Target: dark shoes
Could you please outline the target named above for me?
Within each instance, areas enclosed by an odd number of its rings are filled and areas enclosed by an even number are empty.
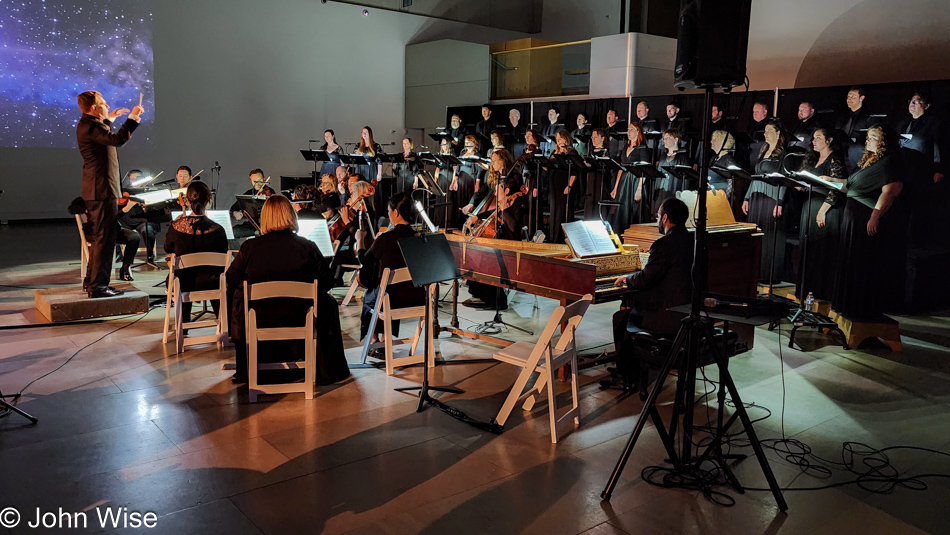
[[[99,287],[88,291],[88,296],[93,299],[97,298],[112,297],[122,295],[125,291],[109,286],[107,287]]]
[[[122,266],[119,271],[118,278],[123,281],[130,282],[134,280],[130,272],[129,266]]]
[[[247,376],[245,375],[239,375],[238,373],[234,373],[231,378],[231,382],[234,384],[247,384],[249,380]]]

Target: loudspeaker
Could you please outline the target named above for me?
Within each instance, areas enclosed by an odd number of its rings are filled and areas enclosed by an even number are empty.
[[[752,0],[692,0],[681,9],[679,22],[674,86],[681,90],[705,87],[719,87],[730,88],[744,84]]]

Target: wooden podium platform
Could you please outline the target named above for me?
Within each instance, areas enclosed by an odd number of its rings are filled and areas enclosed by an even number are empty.
[[[94,318],[141,313],[148,311],[148,295],[129,284],[115,284],[116,288],[126,291],[121,296],[92,299],[82,290],[81,285],[58,288],[38,289],[34,291],[35,307],[38,313],[54,323]]]
[[[829,317],[836,322],[845,335],[850,348],[855,349],[863,342],[870,338],[877,338],[884,341],[893,351],[898,352],[902,351],[902,345],[900,335],[899,323],[891,318],[886,316],[877,321],[854,321],[832,310]]]

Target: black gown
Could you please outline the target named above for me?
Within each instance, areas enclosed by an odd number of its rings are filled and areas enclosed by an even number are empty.
[[[903,239],[904,229],[900,222],[898,201],[880,218],[877,235],[871,237],[867,231],[867,225],[884,186],[901,180],[896,156],[885,155],[882,159],[863,169],[857,169],[848,179],[847,199],[843,211],[840,232],[839,253],[832,306],[835,311],[851,319],[880,319],[882,312],[896,301],[894,295],[903,295],[899,288],[904,282],[903,277],[895,277],[906,257],[895,253]]]
[[[760,181],[753,181],[746,195],[746,199],[749,203],[747,222],[755,223],[764,234],[761,250],[759,275],[760,280],[777,282],[785,280],[786,274],[785,266],[786,262],[786,222],[784,217],[774,218],[773,213],[775,205],[783,206],[786,194],[785,188],[772,186]],[[755,174],[765,174],[776,172],[780,169],[782,158],[781,156],[760,159],[755,168]],[[774,251],[774,273],[772,273],[773,259]]]
[[[321,383],[337,382],[350,375],[345,357],[340,320],[339,307],[336,301],[326,290],[332,287],[333,277],[329,264],[314,243],[288,230],[271,232],[244,242],[226,273],[229,299],[232,311],[230,336],[235,343],[237,367],[237,375],[247,377],[246,337],[244,315],[243,281],[249,284],[273,281],[294,281],[311,283],[317,279],[320,290],[318,298],[317,315],[314,322],[317,343],[316,360],[316,382]],[[265,299],[254,304],[260,327],[303,325],[305,312],[312,306],[312,302],[300,299]],[[269,354],[290,352],[302,359],[304,355],[303,343],[292,341],[259,342],[259,353],[261,360],[266,361]]]
[[[570,178],[567,168],[556,168],[550,170],[548,174],[548,192],[549,220],[547,240],[552,243],[564,243],[564,236],[561,224],[573,221],[573,189],[565,196],[564,191],[568,185]],[[571,146],[567,151],[566,155],[577,154]],[[579,175],[583,170],[572,169],[571,174]],[[550,161],[554,162],[553,155]]]
[[[614,231],[620,234],[633,224],[644,222],[644,216],[642,208],[646,205],[642,199],[650,199],[651,192],[647,186],[649,181],[644,180],[640,203],[635,198],[637,188],[641,179],[632,173],[624,171],[621,176],[615,201],[622,203],[612,211],[612,216],[609,220]],[[622,150],[619,162],[623,164],[631,164],[637,162],[650,160],[650,151],[645,145]]]
[[[653,219],[663,201],[671,197],[675,197],[677,192],[682,191],[686,188],[686,184],[681,180],[673,176],[667,169],[677,166],[692,166],[692,161],[687,152],[677,152],[672,159],[663,156],[659,161],[658,169],[663,173],[664,178],[656,180],[652,185],[653,189],[652,202],[652,213],[648,215]]]
[[[813,189],[807,205],[802,210],[800,226],[800,243],[804,243],[806,230],[808,238],[805,264],[802,268],[804,279],[804,288],[801,287],[801,277],[795,281],[799,284],[796,295],[804,299],[803,291],[813,293],[817,299],[830,301],[833,296],[841,215],[845,199],[844,194]],[[828,176],[844,180],[847,176],[845,160],[843,156],[833,152],[826,160],[819,165],[812,166],[807,163],[801,169],[817,176]],[[824,227],[818,227],[817,216],[821,206],[828,201],[831,207],[826,214]]]
[[[600,201],[610,201],[609,192],[612,187],[613,173],[608,169],[605,173],[598,164],[592,164],[592,166],[586,173],[586,179],[584,199],[584,220],[594,220],[601,219],[602,213]],[[609,150],[606,148],[591,148],[589,157],[609,157]]]
[[[456,219],[460,207],[450,201],[455,198],[455,192],[448,191],[452,181],[452,168],[440,163],[437,170],[438,173],[436,178],[438,186],[447,194],[443,196],[432,194],[432,201],[434,205],[449,203],[444,206],[438,206],[433,209],[433,213],[432,221],[440,228],[457,228]]]
[[[457,204],[456,211],[465,205],[472,197],[476,191],[475,185],[476,181],[481,182],[485,171],[482,167],[471,161],[463,161],[458,167],[457,178],[458,176],[457,184],[458,188],[456,192],[456,197],[454,202]],[[456,218],[461,217],[456,214]]]
[[[336,169],[341,165],[339,160],[330,159],[332,160],[323,163],[320,170],[320,175],[335,175]],[[330,151],[329,154],[334,155],[339,155],[343,154],[343,147],[338,145],[334,151]],[[327,146],[325,145],[320,149],[325,151],[327,150]]]
[[[364,156],[370,160],[365,163],[363,163],[356,166],[356,173],[363,175],[363,176],[367,182],[378,181],[381,177],[378,176],[379,172],[379,164],[374,160],[382,154],[381,146],[377,143],[374,143],[374,155],[365,154]]]
[[[405,158],[407,163],[398,164],[396,175],[396,183],[393,189],[398,192],[413,191],[413,180],[421,171],[421,165],[415,152],[411,151],[409,156]]]

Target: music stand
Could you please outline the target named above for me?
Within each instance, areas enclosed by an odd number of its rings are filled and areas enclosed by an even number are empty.
[[[796,188],[806,186],[801,182],[797,181],[779,173],[770,173],[763,175],[751,175],[753,181],[760,181],[771,186],[776,187]],[[768,288],[765,296],[770,299],[774,298],[773,293],[775,260],[777,253],[778,241],[773,234],[772,241],[773,241],[770,262],[768,284]],[[776,218],[772,217],[769,221],[772,228],[777,225]],[[780,204],[780,200],[775,199],[773,210]]]
[[[533,236],[539,230],[542,213],[540,196],[541,194],[541,170],[549,171],[558,165],[540,152],[536,152],[527,158],[526,165],[530,162],[535,164],[536,170],[533,176],[534,186],[529,185],[529,192],[528,196],[529,202],[529,225],[533,224],[535,228],[529,228],[529,234]],[[538,197],[534,197],[533,190],[538,190]]]
[[[502,428],[496,424],[478,422],[457,409],[450,407],[431,397],[428,392],[433,391],[463,394],[464,390],[448,386],[434,386],[429,384],[428,364],[427,360],[431,350],[429,340],[434,338],[431,317],[433,305],[432,301],[433,285],[444,282],[457,280],[461,275],[445,235],[440,233],[433,233],[404,238],[397,241],[415,287],[425,287],[427,300],[424,317],[425,331],[424,338],[423,380],[421,386],[396,388],[400,392],[419,390],[419,401],[416,412],[421,412],[427,403],[460,420],[481,429],[500,434]]]
[[[807,269],[809,230],[812,217],[810,200],[815,186],[823,191],[827,190],[842,191],[841,184],[828,182],[813,174],[806,171],[799,171],[794,173],[796,180],[807,185],[808,189],[806,208],[806,219],[808,223],[803,230],[801,241],[801,262],[798,293],[799,307],[787,319],[792,325],[789,341],[789,347],[794,348],[795,334],[800,327],[815,327],[820,333],[824,329],[840,334],[842,341],[842,346],[845,350],[849,349],[847,338],[837,323],[826,316],[815,311],[805,309],[807,290],[805,286],[805,273]]]
[[[737,187],[737,182],[749,183],[753,180],[751,174],[736,165],[731,165],[727,167],[721,167],[714,164],[709,169],[733,181],[731,192],[732,196],[731,203],[735,214],[735,207],[740,204],[738,197],[740,191],[745,191],[745,187],[741,189]]]
[[[601,210],[602,206],[617,206],[622,203],[615,201],[605,201],[603,198],[603,182],[606,177],[610,178],[612,185],[616,173],[623,170],[623,166],[611,157],[595,156],[590,156],[585,161],[591,165],[591,171],[600,176],[599,180],[588,181],[587,188],[587,192],[588,202],[585,202],[585,219],[591,219],[596,215],[598,219],[604,220]]]
[[[260,226],[260,218],[262,207],[267,198],[251,195],[236,195],[235,197],[240,205],[242,211],[250,223],[259,231]]]
[[[334,153],[330,153],[324,150],[317,150],[310,149],[306,150],[299,150],[306,161],[313,161],[314,167],[313,175],[315,183],[319,179],[318,162],[329,162],[333,161],[340,162],[339,155]]]

